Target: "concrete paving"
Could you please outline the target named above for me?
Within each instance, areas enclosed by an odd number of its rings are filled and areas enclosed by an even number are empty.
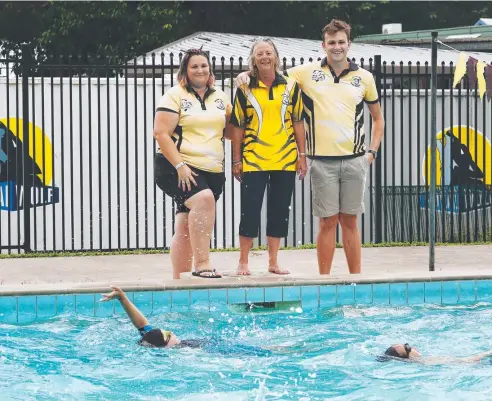
[[[225,276],[221,279],[208,279],[192,277],[191,274],[183,274],[181,280],[172,280],[172,268],[169,254],[91,256],[36,258],[0,259],[0,294],[48,292],[89,292],[107,288],[110,283],[121,285],[127,288],[163,289],[176,288],[283,285],[294,285],[304,282],[355,282],[413,280],[420,278],[428,280],[441,277],[492,277],[492,245],[453,246],[436,247],[436,264],[434,273],[429,272],[428,260],[429,252],[427,247],[407,247],[363,248],[362,253],[363,266],[361,275],[348,275],[343,249],[336,250],[331,276],[320,276],[318,272],[316,250],[288,250],[280,251],[279,262],[282,267],[290,270],[292,274],[284,276],[267,273],[268,255],[267,251],[253,251],[250,257],[250,265],[253,275],[249,277],[239,277],[235,275],[239,252],[211,252],[212,265]]]

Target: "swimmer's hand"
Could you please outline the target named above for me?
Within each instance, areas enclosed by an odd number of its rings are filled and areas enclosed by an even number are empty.
[[[126,296],[122,289],[118,287],[114,286],[111,286],[112,292],[106,294],[102,294],[102,298],[98,301],[101,302],[105,302],[109,301],[113,299],[117,299],[120,300],[126,297]]]

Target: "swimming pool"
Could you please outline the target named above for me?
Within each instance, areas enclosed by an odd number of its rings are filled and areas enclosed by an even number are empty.
[[[171,329],[182,338],[214,338],[224,343],[219,348],[166,350],[150,349],[137,346],[138,335],[117,303],[98,304],[99,294],[14,297],[0,297],[0,393],[2,399],[19,400],[322,400],[408,400],[468,399],[487,400],[492,399],[492,364],[427,366],[394,362],[380,363],[374,359],[394,342],[409,342],[425,354],[466,356],[492,348],[492,281],[470,281],[235,289],[191,290],[132,293],[131,297],[153,325]],[[277,347],[268,355],[258,356],[242,352],[237,345]],[[258,303],[259,307],[248,306],[248,302]]]

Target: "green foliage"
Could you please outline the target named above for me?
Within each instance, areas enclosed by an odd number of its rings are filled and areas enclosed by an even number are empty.
[[[333,18],[344,19],[353,26],[353,35],[380,33],[382,23],[402,22],[404,31],[472,25],[479,17],[492,17],[492,4],[485,2],[446,2],[428,1],[412,2],[390,1],[340,1],[308,2],[291,0],[287,1],[244,1],[240,2],[196,1],[153,2],[139,1],[76,1],[0,2],[0,44],[3,48],[3,55],[18,51],[22,43],[30,44],[37,59],[42,60],[48,55],[74,55],[92,63],[104,62],[119,63],[158,48],[174,40],[199,31],[227,32],[260,35],[320,39],[320,30]]]

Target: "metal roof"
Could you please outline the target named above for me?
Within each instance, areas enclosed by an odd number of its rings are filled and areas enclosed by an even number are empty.
[[[355,39],[356,42],[392,40],[402,40],[425,39],[431,39],[431,32],[436,31],[438,32],[439,37],[444,38],[448,36],[459,35],[478,35],[482,38],[487,38],[492,41],[492,26],[486,25],[482,25],[478,26],[469,26],[438,29],[419,30],[390,34],[382,34],[364,35],[360,36]]]
[[[151,54],[155,52],[155,64],[161,65],[161,53],[164,54],[164,65],[171,65],[171,54],[173,54],[173,65],[179,64],[179,54],[188,49],[197,48],[203,45],[202,49],[210,52],[210,57],[216,57],[216,68],[221,68],[221,58],[223,57],[225,66],[230,67],[230,58],[234,57],[233,65],[237,66],[241,56],[243,68],[246,64],[252,42],[257,36],[227,33],[207,32],[198,32],[156,49],[146,55],[145,64],[153,64]],[[357,43],[352,42],[348,57],[353,58],[359,63],[362,58],[365,64],[376,55],[382,55],[382,61],[408,64],[408,62],[416,63],[418,61],[422,63],[431,62],[431,50],[424,48]],[[321,46],[321,40],[316,40],[280,37],[270,37],[275,43],[282,58],[286,58],[288,67],[292,64],[290,59],[295,58],[297,65],[302,57],[306,63],[311,58],[315,60],[325,55]],[[457,63],[459,52],[450,50],[438,49],[438,63]],[[492,53],[465,52],[481,61],[492,62]],[[143,64],[143,57],[137,57],[137,64]]]

